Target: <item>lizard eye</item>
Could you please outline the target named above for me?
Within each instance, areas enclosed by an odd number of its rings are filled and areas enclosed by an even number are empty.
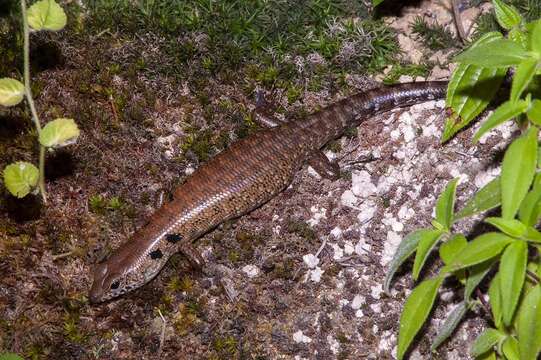
[[[117,280],[113,282],[110,287],[113,291],[114,290],[118,288],[120,284],[120,282],[121,281]]]

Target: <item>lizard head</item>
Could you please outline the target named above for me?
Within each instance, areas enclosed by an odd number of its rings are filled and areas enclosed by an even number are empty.
[[[93,271],[93,281],[89,295],[89,299],[91,303],[97,303],[109,300],[115,298],[140,287],[154,278],[160,271],[167,261],[169,256],[165,256],[161,249],[157,248],[134,253],[133,247],[128,246],[120,248],[108,259],[104,262],[97,264]]]

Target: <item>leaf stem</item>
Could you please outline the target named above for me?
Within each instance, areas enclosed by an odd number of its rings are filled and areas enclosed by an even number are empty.
[[[533,282],[537,285],[541,283],[541,279],[533,272],[529,270],[526,270],[526,274],[531,278],[532,282]]]
[[[30,62],[29,58],[30,48],[30,42],[29,38],[30,33],[26,11],[26,0],[20,0],[23,23],[24,43],[24,83],[26,99],[28,103],[31,112],[33,123],[34,121],[38,135],[38,139],[41,132],[41,126],[32,95],[30,84]],[[42,198],[44,203],[46,203],[47,199],[45,187],[45,175],[44,171],[45,165],[45,147],[40,144],[39,167],[39,180],[38,184]]]
[[[476,290],[476,294],[479,301],[486,312],[489,316],[492,314],[490,305],[487,303],[481,291],[477,288]]]

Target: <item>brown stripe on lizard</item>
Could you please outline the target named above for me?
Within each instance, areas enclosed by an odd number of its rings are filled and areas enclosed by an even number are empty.
[[[358,126],[363,121],[377,114],[395,108],[444,97],[448,83],[442,81],[399,84],[368,91],[346,98],[315,113],[302,120],[278,125],[269,117],[261,116],[260,122],[274,127],[263,130],[237,142],[196,170],[175,192],[172,201],[162,206],[151,218],[149,223],[134,234],[132,238],[123,244],[104,262],[96,265],[89,298],[93,302],[109,300],[141,286],[156,276],[173,253],[181,252],[188,256],[196,265],[202,266],[201,259],[192,246],[193,241],[228,219],[238,217],[262,205],[284,189],[304,163],[309,162],[324,176],[333,178],[334,167],[319,150],[330,141],[339,137],[349,128]]]

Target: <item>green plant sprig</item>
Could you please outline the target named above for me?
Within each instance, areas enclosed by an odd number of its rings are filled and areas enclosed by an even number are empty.
[[[47,200],[45,185],[45,149],[50,150],[73,143],[79,135],[79,130],[73,119],[59,118],[48,123],[42,128],[31,91],[30,62],[30,27],[35,31],[45,30],[56,31],[63,29],[67,21],[65,11],[53,0],[42,0],[35,2],[28,10],[25,0],[20,1],[23,26],[24,41],[23,50],[23,79],[24,85],[15,79],[7,78],[0,79],[0,106],[13,106],[19,104],[25,97],[38,135],[39,145],[39,169],[30,163],[21,161],[7,165],[3,172],[4,184],[11,194],[20,198],[35,190],[39,190],[45,204]]]
[[[433,351],[448,338],[468,311],[482,304],[492,318],[492,327],[485,330],[472,345],[469,354],[480,359],[506,359],[535,360],[541,351],[541,285],[538,280],[541,276],[541,261],[539,256],[529,257],[530,253],[538,253],[541,248],[541,234],[536,227],[541,219],[541,159],[538,138],[541,121],[541,101],[534,85],[541,80],[541,20],[527,23],[516,8],[499,0],[493,0],[496,18],[500,26],[507,31],[506,36],[498,32],[490,32],[481,37],[468,49],[454,59],[458,64],[450,80],[446,102],[452,113],[446,122],[441,141],[446,141],[467,125],[486,108],[498,90],[507,71],[513,67],[514,72],[508,101],[501,104],[480,126],[473,138],[476,143],[486,133],[505,122],[520,118],[523,134],[511,143],[505,152],[501,166],[501,175],[480,189],[457,213],[454,208],[458,179],[451,180],[436,203],[436,215],[431,228],[417,230],[404,237],[391,263],[385,283],[385,291],[389,291],[391,280],[398,268],[414,253],[413,277],[416,281],[427,258],[439,246],[439,255],[444,265],[435,277],[422,281],[407,298],[401,317],[398,344],[398,359],[403,359],[414,338],[427,319],[438,295],[438,289],[447,278],[454,277],[465,287],[463,300],[448,316],[432,345]],[[455,221],[500,207],[501,216],[483,219],[497,231],[486,232],[468,241],[464,235],[453,231]],[[477,287],[493,269],[497,269],[488,289],[489,305],[472,297]]]

